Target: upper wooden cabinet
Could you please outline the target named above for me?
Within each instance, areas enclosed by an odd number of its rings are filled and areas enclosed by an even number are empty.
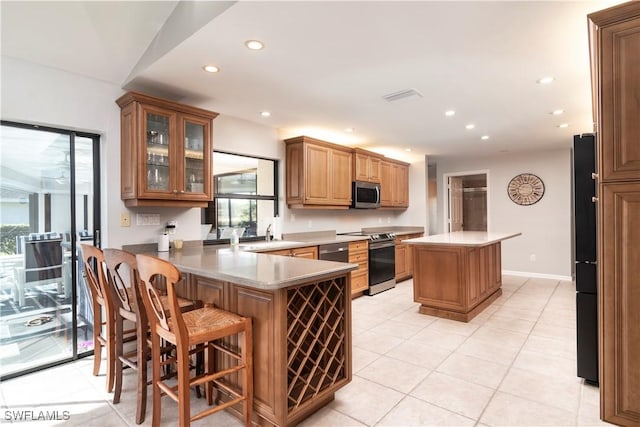
[[[640,15],[640,4],[633,2],[590,15],[592,59],[592,73],[594,93],[594,105],[598,138],[605,143],[601,145],[599,163],[599,176],[602,181],[623,181],[640,179],[640,107]]]
[[[600,390],[601,418],[610,423],[626,426],[640,426],[640,308],[640,266],[638,255],[640,244],[640,30],[640,2],[628,2],[590,15],[592,66],[594,105],[598,133],[597,144],[599,171],[598,196],[598,299]]]
[[[409,204],[409,164],[394,160],[386,159],[381,161],[380,167],[381,201],[381,207],[404,208],[408,208]]]
[[[212,198],[212,139],[212,121],[218,114],[213,112],[134,92],[128,92],[116,101],[121,109],[121,198],[128,207],[143,206],[205,207]]]
[[[286,193],[287,203],[290,208],[330,208],[347,209],[351,204],[352,156],[350,148],[329,143],[304,136],[285,140],[286,146]]]
[[[353,170],[354,174],[353,181],[361,181],[379,183],[381,182],[380,170],[381,162],[381,158],[379,155],[357,148],[353,150]]]

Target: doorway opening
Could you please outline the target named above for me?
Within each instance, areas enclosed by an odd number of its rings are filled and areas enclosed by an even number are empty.
[[[445,205],[446,230],[449,232],[464,231],[488,231],[489,227],[488,220],[488,195],[489,191],[488,184],[488,171],[473,171],[471,172],[466,172],[447,174],[443,176],[444,180],[444,184],[447,189],[447,201]]]

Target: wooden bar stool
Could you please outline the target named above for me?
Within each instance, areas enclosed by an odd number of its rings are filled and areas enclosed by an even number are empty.
[[[93,375],[97,376],[99,372],[102,358],[102,351],[103,345],[106,349],[107,358],[106,381],[106,388],[107,392],[113,391],[114,381],[115,347],[114,346],[114,317],[111,297],[105,285],[106,281],[104,259],[102,250],[92,245],[85,244],[81,244],[85,278],[91,293],[93,310],[93,326],[94,358]],[[102,326],[105,326],[105,334],[102,333]],[[105,321],[102,321],[104,315]]]
[[[107,278],[108,288],[111,294],[114,308],[115,340],[115,385],[113,403],[120,403],[123,369],[125,365],[137,371],[137,400],[136,423],[140,424],[144,421],[146,413],[147,389],[148,382],[147,375],[147,360],[149,353],[149,346],[148,335],[149,325],[138,287],[138,275],[135,254],[121,250],[108,248],[103,250],[103,254],[107,269]],[[178,298],[178,304],[181,311],[189,311],[201,306],[201,302]],[[136,344],[136,350],[124,353],[124,346],[125,338],[130,331],[135,332]],[[169,311],[168,296],[161,296],[161,303],[165,312]],[[135,330],[124,331],[124,320],[135,323]]]
[[[251,426],[253,403],[252,319],[247,318],[219,309],[206,306],[202,308],[182,313],[178,304],[176,288],[181,281],[181,274],[174,265],[158,258],[146,255],[137,255],[140,291],[151,327],[151,336],[153,399],[153,411],[152,426],[157,427],[160,423],[162,395],[168,395],[179,404],[179,426],[189,426],[191,422],[242,402],[245,426]],[[160,338],[176,345],[178,383],[176,387],[164,382],[160,376]],[[231,400],[191,416],[190,407],[190,387],[205,384],[206,394],[209,405],[213,404],[213,383],[217,386],[218,391],[228,394]],[[189,356],[195,352],[206,350],[205,372],[190,379],[189,372]],[[168,293],[170,316],[169,319],[161,308],[160,298],[153,284],[157,278],[165,279]],[[217,351],[236,360],[236,365],[214,372],[214,353]],[[220,339],[242,333],[244,339],[240,341],[240,354]],[[231,385],[231,381],[223,381],[224,377],[242,371],[241,391]]]

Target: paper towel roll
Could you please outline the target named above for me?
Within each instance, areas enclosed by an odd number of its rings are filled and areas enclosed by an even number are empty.
[[[165,233],[159,235],[158,240],[158,252],[168,252],[169,250],[169,235]]]

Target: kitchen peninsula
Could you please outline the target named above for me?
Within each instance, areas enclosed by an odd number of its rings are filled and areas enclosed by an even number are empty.
[[[185,281],[183,296],[200,300],[253,319],[254,345],[254,411],[258,425],[271,424],[279,426],[294,425],[332,400],[335,392],[351,380],[351,308],[350,271],[358,267],[353,264],[312,260],[240,251],[236,249],[197,246],[157,255],[175,264],[183,274]],[[241,412],[232,406],[231,412]]]
[[[502,294],[501,285],[501,241],[518,236],[522,233],[501,233],[462,231],[404,240],[404,242],[413,246],[413,267],[414,300],[420,304],[419,313],[467,322],[477,315]]]

